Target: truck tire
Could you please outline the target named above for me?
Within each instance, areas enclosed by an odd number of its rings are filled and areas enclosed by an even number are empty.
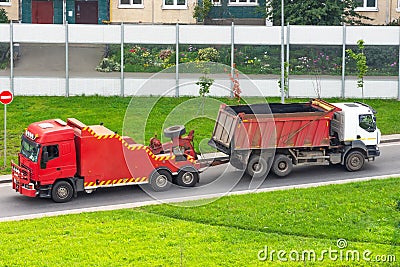
[[[199,176],[198,171],[191,167],[186,167],[188,168],[182,168],[179,172],[176,178],[176,182],[179,186],[188,187],[193,187],[199,180]]]
[[[282,154],[278,154],[275,158],[273,163],[272,168],[273,173],[280,177],[284,177],[290,174],[293,168],[293,164],[291,159],[287,156]]]
[[[364,154],[362,152],[355,150],[350,152],[346,155],[345,166],[346,170],[351,172],[360,170],[363,167],[365,160]]]
[[[261,178],[266,176],[268,171],[268,164],[266,160],[262,157],[259,155],[252,155],[249,160],[247,165],[246,172],[249,175],[253,178]]]
[[[67,202],[71,200],[74,194],[74,191],[72,185],[66,181],[59,181],[55,183],[56,184],[52,187],[51,196],[53,201],[59,203],[63,203]]]
[[[158,192],[163,191],[164,191],[170,188],[172,181],[172,177],[171,173],[167,170],[162,169],[160,170],[156,170],[151,174],[149,182],[153,190]]]
[[[170,138],[178,137],[186,133],[186,130],[184,126],[182,125],[175,125],[177,126],[172,126],[165,129],[164,128],[164,133],[165,137]]]

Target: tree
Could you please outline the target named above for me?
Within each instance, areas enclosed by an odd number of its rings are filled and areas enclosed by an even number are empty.
[[[361,88],[362,92],[362,99],[364,99],[364,79],[363,79],[368,70],[367,62],[366,57],[364,53],[364,41],[362,40],[358,40],[357,43],[358,48],[360,52],[356,54],[352,49],[347,49],[346,51],[351,58],[356,61],[356,64],[358,72],[358,76],[357,87]]]
[[[4,8],[0,8],[0,23],[9,23],[9,19],[8,18],[7,13]]]
[[[202,3],[200,1],[199,3],[195,5],[193,14],[193,18],[194,18],[201,22],[204,22],[205,19],[207,19],[212,6],[212,4],[211,0],[203,0]]]
[[[371,18],[361,15],[353,10],[356,8],[355,0],[304,0],[300,1],[296,0],[284,0],[285,18],[285,24],[289,23],[293,25],[324,25],[337,26],[343,23],[351,25],[366,25],[362,20],[372,20]],[[262,12],[264,12],[265,16],[273,19],[274,25],[281,25],[281,0],[270,0],[265,7]]]

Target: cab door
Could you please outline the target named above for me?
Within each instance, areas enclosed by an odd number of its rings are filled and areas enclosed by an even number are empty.
[[[379,135],[378,131],[376,124],[376,117],[372,114],[360,114],[358,120],[359,118],[359,126],[357,129],[357,139],[359,139],[363,141],[365,145],[377,145],[378,143]]]
[[[39,176],[42,184],[51,184],[57,179],[62,177],[61,172],[62,174],[62,164],[63,166],[62,160],[60,157],[60,149],[58,144],[54,144],[50,145],[46,145],[41,148],[40,162],[39,171]]]
[[[68,178],[75,177],[77,173],[77,169],[76,150],[74,140],[68,140],[55,144],[47,144],[43,145],[40,152],[39,167],[39,176],[42,184],[53,184],[57,179],[62,178]]]

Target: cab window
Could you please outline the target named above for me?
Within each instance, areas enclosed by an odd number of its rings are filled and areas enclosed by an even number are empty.
[[[369,132],[374,132],[376,129],[376,121],[375,116],[374,116],[371,114],[362,114],[364,115],[359,115],[359,126],[363,129]]]
[[[44,169],[46,168],[47,162],[44,162],[44,155],[47,151],[48,155],[48,159],[49,161],[51,160],[59,157],[59,150],[58,145],[49,145],[51,146],[47,146],[43,147],[42,151],[41,162],[41,168]]]

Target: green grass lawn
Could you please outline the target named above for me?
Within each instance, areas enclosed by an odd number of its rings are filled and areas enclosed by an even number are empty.
[[[138,142],[148,144],[148,139],[156,134],[162,138],[162,128],[177,124],[185,124],[188,130],[195,129],[195,146],[207,151],[207,142],[211,136],[220,103],[237,104],[237,100],[226,98],[207,98],[203,109],[201,109],[201,99],[185,97],[177,98],[137,97],[131,98],[109,97],[92,96],[88,97],[83,96],[71,97],[27,97],[19,96],[7,107],[8,145],[7,158],[15,160],[20,147],[20,137],[26,127],[32,122],[54,118],[60,118],[65,120],[69,117],[74,117],[89,125],[97,124],[103,122],[105,126],[119,133],[123,132],[131,136]],[[400,109],[400,102],[395,100],[365,100],[378,111],[378,125],[384,134],[400,133],[400,117],[397,113]],[[259,103],[266,100],[260,98],[246,98],[247,103]],[[0,168],[0,174],[5,174],[10,172],[9,166]],[[287,102],[301,102],[308,101],[308,99],[288,99]],[[279,102],[280,98],[267,98],[268,102]],[[124,118],[128,106],[130,107],[124,124]],[[0,112],[0,121],[3,121],[3,112]],[[1,139],[3,139],[3,127],[1,127]],[[337,99],[332,99],[333,102],[338,102],[343,100]]]
[[[80,214],[13,222],[0,223],[0,266],[382,266],[373,260],[378,256],[384,256],[392,261],[385,266],[398,266],[400,259],[400,178],[348,184],[225,197],[206,205],[201,205],[202,201],[186,203],[187,207],[168,205],[161,205],[122,210]],[[337,247],[337,239],[346,239],[347,247]],[[315,252],[315,257],[305,254],[303,262],[301,256],[304,251]],[[287,253],[279,255],[288,262],[279,261],[277,252],[281,250]],[[263,260],[267,248],[267,259]],[[360,260],[355,260],[358,252]],[[298,261],[290,260],[298,257]],[[365,261],[368,257],[372,262]]]

